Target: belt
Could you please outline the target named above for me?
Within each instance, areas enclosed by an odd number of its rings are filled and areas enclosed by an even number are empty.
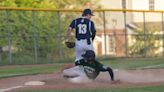
[[[90,45],[91,43],[91,42],[90,38],[85,39],[87,40],[87,44]],[[76,38],[78,41],[82,40],[86,40],[84,39],[82,39]]]
[[[79,42],[80,40],[82,39],[76,38]]]

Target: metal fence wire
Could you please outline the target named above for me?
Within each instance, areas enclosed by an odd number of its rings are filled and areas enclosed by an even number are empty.
[[[25,64],[42,63],[49,63],[67,61],[74,59],[75,56],[74,49],[67,49],[64,43],[66,30],[72,20],[75,18],[81,17],[82,10],[65,10],[43,9],[21,8],[11,8],[1,7],[0,10],[0,65],[9,64],[22,64],[27,63]],[[94,49],[98,57],[99,56],[122,57],[164,57],[164,26],[163,11],[134,10],[114,9],[103,9],[101,10],[94,10],[95,15],[92,19],[95,23],[96,28],[97,32],[96,37],[94,43]],[[72,34],[71,40],[74,40],[74,34]]]

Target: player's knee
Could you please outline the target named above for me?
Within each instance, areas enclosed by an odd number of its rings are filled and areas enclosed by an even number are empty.
[[[113,72],[113,69],[109,67],[106,69],[110,72]]]

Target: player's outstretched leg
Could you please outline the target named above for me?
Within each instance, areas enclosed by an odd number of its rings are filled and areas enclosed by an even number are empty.
[[[113,68],[112,70],[109,66],[107,69],[107,70],[109,73],[112,81],[114,81],[114,77]]]
[[[101,69],[101,72],[105,72],[108,71],[112,81],[114,81],[114,73],[112,68],[108,67],[105,67]]]

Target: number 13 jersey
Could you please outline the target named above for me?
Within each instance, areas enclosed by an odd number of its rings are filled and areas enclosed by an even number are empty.
[[[70,25],[71,28],[76,30],[76,36],[75,34],[76,38],[76,39],[80,40],[81,39],[87,39],[92,38],[92,34],[95,34],[96,32],[96,30],[93,22],[90,20],[86,18],[78,18],[74,20],[73,20]]]

